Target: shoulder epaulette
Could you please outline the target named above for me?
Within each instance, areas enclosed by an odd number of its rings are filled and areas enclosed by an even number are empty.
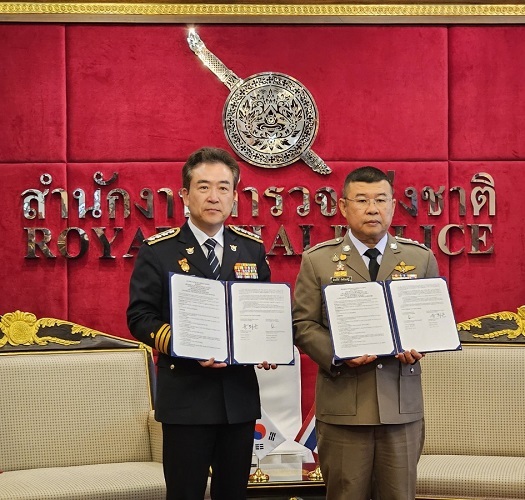
[[[334,239],[324,241],[319,243],[307,250],[307,252],[311,252],[327,246],[332,246],[339,245],[343,240],[342,236]]]
[[[239,235],[256,241],[263,244],[263,240],[255,233],[249,231],[241,227],[233,225],[229,225],[228,227],[234,232]]]
[[[398,236],[395,236],[396,240],[400,242],[401,243],[403,243],[415,245],[425,249],[425,250],[429,250],[429,248],[422,243],[418,242],[418,241],[407,238],[402,237]]]
[[[149,245],[152,245],[159,242],[173,237],[177,235],[180,231],[180,227],[175,227],[155,234],[145,239],[144,242]]]

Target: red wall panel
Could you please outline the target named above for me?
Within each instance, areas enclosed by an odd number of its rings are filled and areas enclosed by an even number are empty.
[[[237,215],[229,221],[260,230],[269,251],[274,280],[294,283],[305,241],[302,226],[309,227],[310,245],[335,236],[335,227],[344,223],[340,213],[323,214],[319,197],[340,192],[347,171],[368,163],[393,172],[398,203],[394,224],[403,227],[405,236],[430,243],[449,282],[458,321],[499,310],[514,310],[525,302],[524,264],[517,259],[525,244],[519,232],[522,217],[520,183],[524,178],[525,109],[522,70],[518,59],[525,49],[525,28],[518,26],[474,26],[206,25],[197,28],[206,46],[241,79],[265,71],[283,72],[301,81],[312,94],[319,110],[319,131],[312,147],[334,171],[325,177],[314,172],[301,161],[279,169],[266,169],[243,163]],[[160,227],[181,225],[185,218],[178,194],[181,165],[190,152],[206,144],[230,148],[222,130],[222,110],[229,91],[187,47],[187,25],[118,25],[0,24],[0,169],[3,190],[0,199],[0,228],[5,242],[0,263],[0,279],[13,286],[0,297],[0,313],[18,309],[71,320],[121,336],[129,336],[125,320],[129,278],[136,251],[138,230],[147,237]],[[493,177],[496,200],[494,216],[485,207],[475,216],[470,195],[477,185],[472,178],[483,171]],[[47,190],[45,219],[24,217],[23,194],[27,189]],[[56,258],[48,258],[36,247],[34,259],[28,259],[27,228],[47,228],[52,236],[48,247]],[[113,189],[125,190],[130,196],[130,216],[125,218],[120,204],[113,219],[110,215],[108,197]],[[84,190],[87,208],[93,205],[95,193],[100,192],[101,216],[80,216],[75,193]],[[492,226],[472,254],[472,226]],[[442,190],[441,209],[434,213],[425,192]],[[145,188],[152,191],[153,217],[149,219],[139,207],[146,207]],[[310,212],[301,216],[302,196],[297,187],[309,192]],[[174,192],[174,214],[168,216],[164,187]],[[68,194],[68,215],[63,215],[58,188]],[[111,241],[109,257],[95,231],[100,231]],[[465,214],[460,213],[458,188],[465,189]],[[102,186],[93,181],[98,171],[106,182],[116,173],[115,181]],[[258,190],[258,214],[252,213],[252,190]],[[282,236],[288,238],[295,255],[285,255]],[[39,180],[43,173],[51,174],[52,182],[45,186]],[[57,244],[61,232],[66,246]]]
[[[516,160],[525,158],[525,69],[523,63],[523,55],[525,51],[525,26],[506,26],[504,27],[450,27],[450,97],[451,101],[450,118],[450,129],[451,159],[458,160]]]
[[[0,296],[0,313],[20,310],[34,313],[39,317],[52,317],[68,319],[68,274],[67,263],[59,254],[56,245],[48,245],[55,258],[46,258],[40,250],[34,251],[35,258],[28,258],[28,230],[34,230],[38,243],[45,239],[44,229],[50,230],[52,238],[56,239],[62,225],[60,206],[60,197],[51,191],[56,187],[66,187],[66,172],[65,165],[52,163],[40,164],[5,164],[0,164],[2,192],[0,199],[0,232],[3,236],[0,264],[0,280],[2,284],[2,292]],[[39,218],[37,214],[43,208],[33,199],[39,190],[45,201],[45,218]],[[23,205],[26,199],[34,213],[27,215],[34,218],[25,218]],[[41,174],[48,174],[52,180],[51,184],[45,185],[40,182]]]
[[[65,72],[65,57],[64,27],[49,25],[0,25],[0,97],[0,162],[49,162],[65,160],[66,129]]]
[[[522,197],[519,193],[520,183],[525,177],[525,162],[504,161],[500,162],[488,161],[478,162],[451,162],[450,175],[452,184],[468,186],[475,173],[482,172],[490,172],[496,187],[495,197],[488,190],[480,195],[487,198],[486,204],[481,208],[479,217],[474,217],[470,208],[464,217],[454,219],[464,226],[466,237],[454,243],[456,250],[465,245],[467,251],[451,258],[450,267],[453,300],[455,306],[461,313],[460,319],[466,319],[504,310],[516,311],[518,307],[525,304],[525,289],[522,278],[525,274],[525,261],[519,257],[525,252],[525,241],[521,227],[521,220],[523,216],[523,204]],[[491,232],[485,229],[487,245],[481,245],[486,248],[493,245],[494,249],[492,254],[474,256],[468,253],[472,251],[469,225],[478,224],[491,225]],[[489,216],[489,198],[495,198],[495,216]],[[470,199],[470,189],[467,195]],[[468,205],[473,206],[469,200]]]
[[[314,148],[329,160],[364,159],[384,160],[397,159],[447,159],[447,49],[446,28],[314,26],[207,26],[198,29],[206,46],[240,78],[267,71],[283,72],[299,80],[313,95],[319,109],[320,128]],[[139,26],[71,26],[67,28],[68,120],[69,160],[82,161],[182,159],[204,143],[227,146],[221,126],[222,107],[230,91],[201,62],[188,47],[186,26]]]

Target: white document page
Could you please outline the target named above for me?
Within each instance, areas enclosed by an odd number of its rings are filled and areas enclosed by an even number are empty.
[[[375,282],[329,285],[325,287],[324,291],[335,356],[342,359],[346,359],[365,355],[385,355],[393,353],[395,347],[392,335],[383,288],[379,283]]]
[[[291,313],[291,299],[290,288],[287,284],[258,282],[233,282],[230,289],[232,317],[233,347],[233,357],[237,363],[256,364],[266,361],[275,364],[289,364],[294,360],[293,349],[293,337]]]
[[[207,360],[213,356],[217,362],[228,361],[228,342],[226,314],[225,289],[223,282],[179,274],[172,274],[171,279],[171,316],[172,338],[172,353],[176,356]]]
[[[415,349],[419,352],[427,352],[459,349],[460,342],[446,282],[443,278],[429,278],[427,279],[391,281],[389,285],[393,306],[396,316],[401,344],[405,350]]]

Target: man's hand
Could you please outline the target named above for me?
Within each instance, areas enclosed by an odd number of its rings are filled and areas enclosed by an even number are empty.
[[[262,361],[264,362],[258,364],[257,367],[259,369],[265,368],[263,369],[268,370],[271,368],[273,370],[277,368],[277,365],[275,364],[270,364],[266,361]]]
[[[426,355],[413,349],[409,351],[405,351],[396,355],[395,357],[401,362],[405,364],[414,364],[425,356]]]
[[[359,357],[346,360],[345,361],[345,362],[348,366],[353,368],[356,367],[360,366],[365,365],[374,361],[377,359],[377,355],[369,355],[365,354],[365,355]]]
[[[223,368],[228,366],[227,363],[221,362],[215,362],[215,357],[214,359],[213,357],[208,360],[204,361],[198,361],[199,363],[202,367],[217,368]]]

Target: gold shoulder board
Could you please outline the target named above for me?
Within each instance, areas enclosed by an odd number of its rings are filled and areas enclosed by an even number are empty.
[[[256,241],[260,243],[263,243],[263,241],[258,235],[243,228],[238,226],[232,225],[227,226],[234,232],[239,235]]]
[[[144,242],[149,245],[152,245],[161,241],[171,238],[175,236],[180,232],[180,228],[179,227],[175,227],[161,232],[153,235],[145,239]]]

